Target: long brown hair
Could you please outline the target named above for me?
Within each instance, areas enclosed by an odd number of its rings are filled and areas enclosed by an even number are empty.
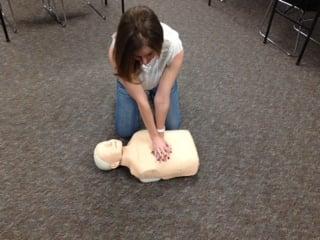
[[[143,46],[147,46],[154,50],[159,56],[161,52],[163,41],[163,30],[159,20],[155,13],[148,7],[144,6],[137,6],[129,9],[122,15],[118,26],[114,50],[113,53],[117,71],[117,75],[123,79],[131,82],[135,82],[135,80],[141,71],[141,62],[135,59],[135,53],[140,50]]]

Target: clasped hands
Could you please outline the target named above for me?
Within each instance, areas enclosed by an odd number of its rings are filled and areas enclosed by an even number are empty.
[[[172,149],[170,145],[165,141],[164,137],[164,133],[159,133],[158,135],[152,138],[153,151],[152,152],[155,156],[158,162],[159,161],[166,161],[170,159],[170,156],[172,152]]]

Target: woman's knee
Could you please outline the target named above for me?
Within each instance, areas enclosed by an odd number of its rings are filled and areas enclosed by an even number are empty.
[[[166,124],[166,129],[168,130],[172,130],[179,129],[181,125],[181,120],[180,116],[175,116],[177,117],[172,117],[167,119]]]
[[[121,126],[121,124],[116,124],[116,131],[117,135],[121,137],[122,138],[130,138],[138,129],[131,127]]]

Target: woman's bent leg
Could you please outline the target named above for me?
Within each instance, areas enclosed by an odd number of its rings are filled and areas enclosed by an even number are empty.
[[[139,130],[140,126],[140,115],[138,107],[135,101],[134,101],[120,82],[117,82],[116,93],[116,104],[115,117],[116,131],[119,136],[124,138],[128,138],[132,136],[135,132]]]
[[[172,88],[170,99],[170,105],[166,120],[166,129],[170,130],[179,129],[181,124],[180,104],[179,101],[179,90],[177,82],[177,80]]]

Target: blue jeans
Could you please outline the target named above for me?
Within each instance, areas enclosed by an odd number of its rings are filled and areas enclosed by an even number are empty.
[[[129,138],[137,131],[141,128],[141,118],[138,106],[135,101],[128,93],[122,84],[117,80],[116,93],[116,106],[115,115],[116,131],[119,136],[125,138]],[[170,105],[166,119],[165,126],[167,130],[177,129],[180,127],[181,119],[179,103],[179,90],[178,85],[176,80],[171,92],[170,99]],[[153,103],[157,88],[156,86],[154,89],[147,91],[150,99]]]

